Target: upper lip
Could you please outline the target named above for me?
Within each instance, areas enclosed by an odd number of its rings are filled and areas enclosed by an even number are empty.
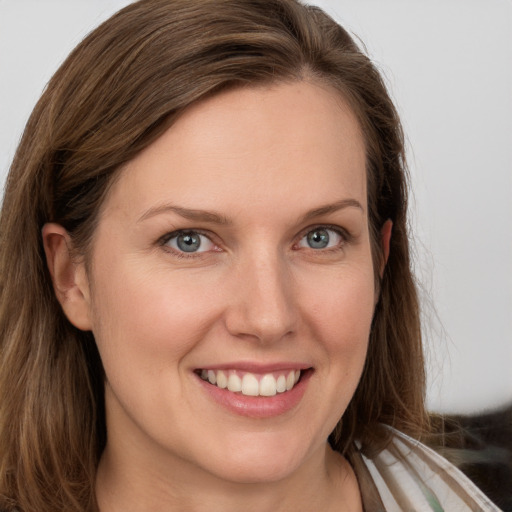
[[[275,372],[281,370],[287,371],[290,370],[305,370],[313,367],[309,364],[298,362],[281,362],[267,363],[243,361],[238,362],[232,362],[217,364],[208,364],[199,367],[195,370],[227,370],[232,369],[252,373],[262,374],[260,373]]]

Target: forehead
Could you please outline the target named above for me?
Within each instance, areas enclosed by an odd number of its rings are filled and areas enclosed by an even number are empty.
[[[266,209],[271,201],[288,204],[291,209],[306,208],[353,196],[366,206],[365,144],[356,116],[338,91],[327,86],[304,81],[233,89],[204,100],[188,108],[164,134],[125,166],[106,201],[106,208],[128,202],[140,209],[149,208],[160,202],[179,199],[180,204],[208,209],[225,209],[260,204]]]

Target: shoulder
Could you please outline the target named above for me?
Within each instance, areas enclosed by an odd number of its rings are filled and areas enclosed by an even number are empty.
[[[354,468],[359,479],[363,480],[361,487],[364,502],[366,494],[371,494],[372,503],[378,502],[378,506],[373,506],[368,510],[414,510],[418,512],[440,512],[444,511],[457,512],[496,512],[500,511],[466,476],[444,458],[423,444],[393,429],[393,437],[389,446],[371,459],[358,452],[352,456]]]

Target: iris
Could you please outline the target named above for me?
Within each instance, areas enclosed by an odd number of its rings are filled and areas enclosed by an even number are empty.
[[[324,229],[317,229],[312,231],[307,234],[307,242],[310,247],[314,249],[322,249],[328,246],[330,239],[329,235],[328,230]]]

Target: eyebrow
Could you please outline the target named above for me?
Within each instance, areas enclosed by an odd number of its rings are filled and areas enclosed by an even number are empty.
[[[188,220],[200,222],[205,222],[222,225],[228,225],[233,224],[227,217],[212,211],[197,209],[191,209],[170,204],[164,204],[149,209],[139,218],[137,222],[141,222],[154,216],[170,212],[175,213]]]
[[[151,208],[144,212],[141,217],[137,220],[138,223],[155,216],[171,212],[179,215],[184,218],[192,221],[209,223],[223,225],[231,225],[232,221],[228,218],[220,214],[213,211],[198,209],[192,209],[178,206],[171,204],[163,204]],[[334,203],[321,206],[309,211],[302,217],[301,222],[303,223],[314,218],[333,213],[343,209],[352,207],[357,208],[364,212],[364,209],[360,202],[354,199],[344,199]]]
[[[303,223],[313,219],[321,216],[330,214],[346,208],[355,208],[360,209],[364,214],[364,209],[361,203],[355,199],[350,198],[348,199],[344,199],[331,204],[327,204],[314,209],[309,211],[302,217],[301,222]]]

